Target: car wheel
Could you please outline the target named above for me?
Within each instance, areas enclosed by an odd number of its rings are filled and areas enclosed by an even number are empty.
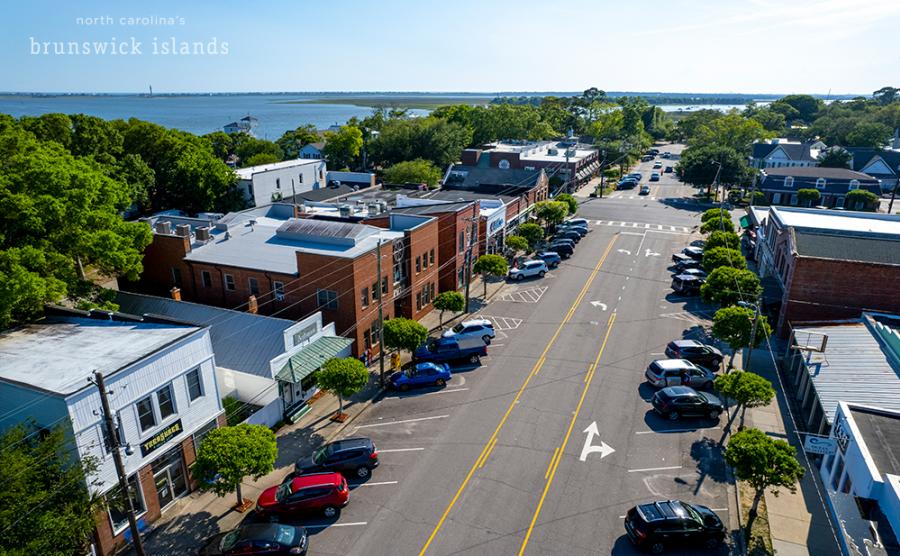
[[[446,385],[446,381],[444,379],[440,378],[435,381],[435,385],[439,387],[443,387]]]
[[[491,342],[491,337],[487,335],[483,335],[482,339],[486,345],[489,345]]]
[[[661,554],[665,551],[665,547],[663,543],[658,541],[650,545],[650,552],[654,554]]]
[[[477,364],[480,363],[480,357],[476,354],[474,354],[469,357],[469,362],[473,364]]]
[[[524,280],[525,277],[524,274],[520,274],[518,275],[517,276],[517,280],[520,281]]]
[[[716,410],[710,410],[709,415],[710,419],[714,420],[718,420],[720,416],[721,412],[720,412]]]
[[[336,517],[339,513],[339,508],[330,504],[323,509],[323,515],[327,518],[332,518]]]
[[[679,416],[679,415],[677,411],[672,411],[667,413],[667,415],[668,419],[673,421],[678,420]]]
[[[371,475],[371,470],[367,466],[363,465],[364,466],[359,466],[356,470],[356,476],[361,479],[366,479]]]
[[[705,541],[704,546],[708,549],[714,549],[718,547],[720,543],[719,539],[714,538],[710,538]]]
[[[399,386],[399,390],[402,392],[405,392],[409,390],[409,385],[407,384],[403,384]]]
[[[541,279],[542,278],[545,276],[545,272],[544,271],[540,271],[538,275]]]

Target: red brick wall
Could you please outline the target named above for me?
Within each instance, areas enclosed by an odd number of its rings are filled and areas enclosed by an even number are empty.
[[[231,309],[246,310],[248,298],[251,294],[249,281],[251,277],[257,280],[259,291],[257,296],[259,314],[270,315],[284,309],[299,299],[296,294],[300,281],[296,275],[273,273],[260,270],[236,268],[197,262],[189,262],[193,293],[182,291],[182,299]],[[277,280],[285,286],[285,300],[279,301],[274,299],[274,284]],[[227,274],[234,277],[235,290],[226,290],[224,276]],[[203,285],[202,277],[204,271],[209,272],[212,282],[208,287]],[[284,313],[276,315],[286,319],[285,314],[293,309],[289,309]]]
[[[438,239],[439,229],[439,220],[435,219],[407,233],[409,248],[409,258],[411,263],[410,274],[410,291],[399,298],[402,316],[418,320],[433,309],[432,302],[424,304],[421,308],[417,308],[416,299],[426,286],[433,285],[435,295],[439,294],[438,281],[438,270],[440,263]],[[418,273],[416,263],[417,259],[421,261]],[[428,265],[424,264],[427,259]]]
[[[117,548],[125,545],[124,535],[127,529],[114,536],[107,510],[100,510],[95,515],[95,538],[99,552],[104,556],[109,556],[115,553]],[[156,521],[161,516],[152,469],[149,464],[138,471],[138,480],[147,512],[139,518],[148,524]]]
[[[185,255],[190,251],[190,238],[183,237],[154,234],[152,242],[145,250],[143,261],[143,271],[138,282],[129,283],[120,279],[120,287],[125,290],[141,292],[168,297],[169,291],[174,284],[172,268],[177,268],[181,270],[182,285],[182,296],[191,296],[191,285],[190,268],[183,260]]]
[[[521,162],[519,153],[496,151],[488,151],[486,152],[490,157],[490,166],[497,168],[501,160],[507,160],[510,164],[510,168],[515,169],[519,169],[524,167],[524,164]],[[535,164],[528,162],[527,165],[531,166]]]
[[[796,257],[779,319],[779,333],[787,334],[787,322],[838,320],[858,317],[864,309],[895,313],[900,312],[900,267],[890,265]]]
[[[479,159],[482,153],[481,149],[466,149],[462,152],[461,159],[461,163],[464,165],[468,165],[472,166],[477,165]]]

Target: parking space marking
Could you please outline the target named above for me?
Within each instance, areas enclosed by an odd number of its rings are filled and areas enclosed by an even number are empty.
[[[339,523],[317,524],[304,524],[304,527],[309,528],[321,528],[336,527],[359,526],[363,526],[367,525],[367,522],[348,522],[344,523]]]
[[[545,286],[543,287],[537,287],[521,290],[506,294],[501,297],[501,300],[517,303],[538,303],[548,288]]]
[[[682,469],[684,467],[680,465],[678,466],[672,466],[652,468],[632,469],[628,470],[629,473],[647,472]]]
[[[523,319],[508,317],[495,316],[479,314],[476,318],[483,318],[492,322],[494,326],[495,330],[501,331],[506,330],[513,330],[519,328],[523,322]]]
[[[446,418],[450,415],[436,415],[438,416],[433,416],[414,419],[401,420],[397,421],[392,421],[380,423],[374,423],[362,425],[357,426],[356,429],[368,428],[386,426],[390,425],[401,424],[424,421]]]
[[[378,449],[378,453],[389,453],[408,452],[419,451],[423,451],[426,449],[423,447],[417,447],[415,448],[409,448],[387,449]]]
[[[469,388],[456,388],[454,389],[448,389],[425,393],[422,395],[434,395],[450,393],[465,391],[469,390]]]
[[[398,481],[384,481],[382,482],[360,483],[349,483],[348,485],[351,487],[374,486],[378,486],[398,484]]]

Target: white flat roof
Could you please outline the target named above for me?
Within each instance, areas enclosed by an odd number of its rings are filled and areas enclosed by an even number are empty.
[[[293,167],[311,164],[319,164],[325,162],[320,159],[292,159],[289,160],[273,163],[246,167],[235,169],[235,173],[242,179],[251,179],[254,174]]]
[[[900,216],[865,212],[843,211],[838,211],[819,209],[804,209],[772,206],[770,210],[770,215],[775,215],[778,221],[789,227],[882,234],[900,235]]]

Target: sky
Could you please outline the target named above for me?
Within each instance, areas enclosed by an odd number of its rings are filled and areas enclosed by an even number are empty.
[[[867,94],[885,85],[900,86],[900,50],[891,41],[900,28],[900,0],[573,0],[561,1],[425,0],[244,0],[192,1],[6,0],[0,38],[0,92],[146,92],[151,84],[155,92],[338,91],[440,91],[445,92],[580,91],[593,86],[609,91],[791,94],[800,93]],[[95,43],[114,43],[116,50],[97,53]]]

